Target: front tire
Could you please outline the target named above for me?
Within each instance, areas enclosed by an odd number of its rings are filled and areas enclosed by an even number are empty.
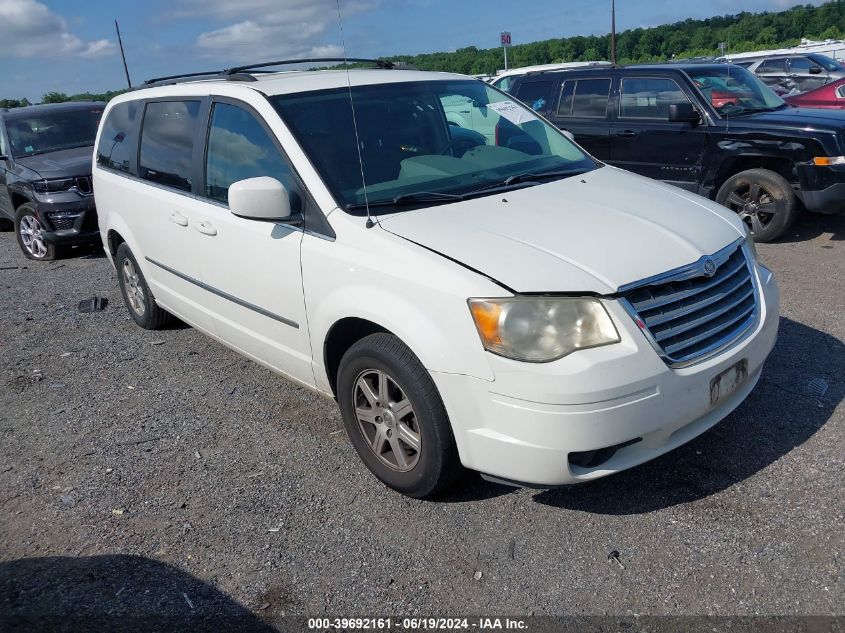
[[[461,473],[460,461],[448,417],[438,392],[428,372],[412,352],[395,336],[385,333],[377,333],[361,339],[348,350],[340,362],[337,384],[338,401],[349,438],[364,463],[375,476],[388,486],[410,497],[423,498],[437,494],[451,485]]]
[[[43,237],[44,227],[37,216],[34,205],[26,203],[17,208],[14,224],[15,233],[20,249],[27,258],[38,261],[54,261],[57,254],[56,245],[45,242]]]
[[[792,224],[798,213],[797,199],[790,183],[778,173],[764,169],[751,169],[732,176],[721,186],[715,201],[735,211],[747,226],[756,242],[771,242],[781,236]]]
[[[153,294],[133,254],[126,244],[122,243],[118,248],[115,255],[115,261],[121,293],[130,315],[139,327],[149,330],[155,330],[160,329],[172,321],[173,317],[157,305]]]

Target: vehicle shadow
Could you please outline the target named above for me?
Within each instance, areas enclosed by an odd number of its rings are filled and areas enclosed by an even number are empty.
[[[801,212],[791,227],[781,237],[777,239],[775,243],[795,243],[809,241],[828,233],[832,234],[831,241],[840,241],[845,240],[845,213],[834,215],[828,215],[806,212]]]
[[[779,341],[765,366],[760,382],[746,401],[734,412],[699,438],[655,460],[625,472],[586,484],[544,491],[534,496],[536,502],[555,507],[607,515],[632,515],[646,513],[697,500],[717,493],[756,474],[811,438],[830,418],[845,395],[845,345],[834,337],[786,318],[781,318]],[[817,377],[826,382],[827,391],[820,395],[825,385],[809,383]]]
[[[172,631],[219,631],[268,632],[276,630],[259,619],[243,606],[210,585],[172,566],[139,556],[121,555],[107,555],[80,558],[64,557],[29,558],[0,563],[0,631]]]
[[[427,500],[434,503],[458,503],[475,502],[495,498],[516,492],[518,488],[492,482],[483,479],[478,473],[469,471],[452,487],[443,493]]]

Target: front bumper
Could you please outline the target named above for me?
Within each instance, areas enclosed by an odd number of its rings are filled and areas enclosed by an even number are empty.
[[[845,166],[819,166],[807,164],[796,165],[801,189],[797,193],[807,210],[819,213],[838,213],[845,209]]]
[[[529,365],[491,356],[495,380],[490,382],[463,375],[432,373],[448,411],[463,465],[499,479],[539,486],[556,486],[588,481],[638,465],[674,449],[706,431],[734,410],[752,391],[777,337],[779,298],[776,282],[768,270],[759,266],[755,272],[760,290],[760,318],[752,333],[718,356],[683,369],[671,369],[663,362],[618,303],[610,300],[607,304],[623,339],[619,344],[578,352],[552,364]],[[710,403],[710,381],[743,359],[748,361],[748,378],[741,387],[713,408]],[[575,466],[572,455],[614,447],[631,442],[594,467]]]
[[[96,243],[100,240],[97,216],[93,196],[83,196],[70,192],[42,198],[36,200],[36,211],[42,224],[45,228],[42,235],[46,242],[58,245],[75,245]]]

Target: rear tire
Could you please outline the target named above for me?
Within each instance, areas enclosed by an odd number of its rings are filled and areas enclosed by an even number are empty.
[[[798,203],[793,188],[785,178],[776,172],[764,169],[751,169],[732,176],[721,187],[716,197],[716,201],[736,212],[749,229],[755,242],[771,242],[781,236],[793,223],[798,213]]]
[[[364,463],[375,476],[389,487],[410,497],[423,498],[437,494],[452,485],[462,472],[457,449],[445,408],[430,375],[417,358],[397,337],[386,333],[375,333],[356,342],[341,359],[337,382],[338,401],[349,438]]]
[[[36,213],[35,207],[30,203],[24,203],[17,209],[14,224],[15,233],[20,249],[27,258],[37,261],[52,261],[56,259],[57,250],[55,245],[45,242],[42,236],[44,228]]]
[[[161,329],[173,320],[173,316],[157,305],[153,294],[146,281],[136,259],[127,245],[123,243],[118,247],[115,257],[115,261],[121,293],[130,315],[139,327],[149,330]]]

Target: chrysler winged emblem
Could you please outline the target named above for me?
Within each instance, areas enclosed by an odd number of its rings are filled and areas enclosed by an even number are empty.
[[[717,268],[716,264],[714,260],[710,258],[704,260],[702,264],[702,268],[703,274],[708,277],[712,277],[716,274]]]

